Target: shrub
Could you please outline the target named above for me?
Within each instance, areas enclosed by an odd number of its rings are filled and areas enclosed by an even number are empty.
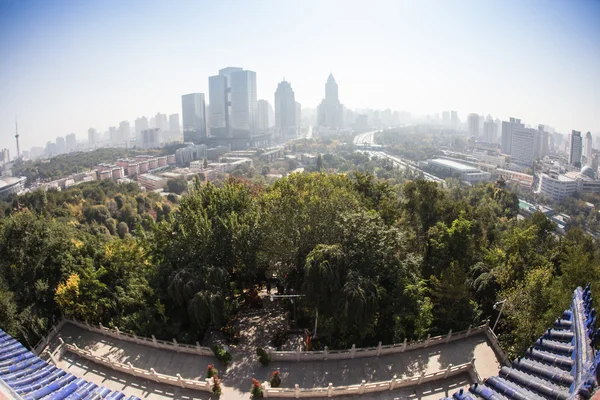
[[[206,377],[209,379],[213,377],[218,375],[218,371],[214,366],[214,364],[209,364],[207,367],[207,373]]]
[[[221,387],[221,383],[219,378],[215,374],[213,381],[212,391],[214,395],[219,396],[220,396],[222,392]]]
[[[231,362],[232,358],[231,354],[228,352],[221,346],[217,344],[214,344],[211,348],[213,352],[219,361],[226,365],[226,366]]]
[[[263,398],[263,393],[262,388],[260,383],[261,382],[254,378],[252,380],[252,384],[250,392],[252,396],[252,398]]]
[[[228,342],[232,344],[237,345],[239,342],[239,336],[238,332],[235,328],[235,327],[231,325],[228,325],[220,329],[222,333],[223,334]]]
[[[278,349],[282,349],[280,348],[285,344],[287,337],[287,331],[284,329],[278,329],[275,333],[271,342],[272,345]]]
[[[278,369],[270,374],[270,383],[271,387],[276,388],[280,386],[282,380],[281,377],[280,372]]]
[[[259,358],[260,363],[265,366],[266,366],[270,363],[271,359],[271,357],[264,349],[259,347],[260,348],[257,348],[256,352]]]

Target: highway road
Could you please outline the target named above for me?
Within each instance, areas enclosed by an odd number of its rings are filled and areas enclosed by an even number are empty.
[[[418,173],[422,173],[425,180],[439,183],[444,181],[444,180],[426,172],[422,170],[408,162],[403,161],[399,158],[395,156],[390,155],[382,151],[369,151],[368,153],[375,156],[390,159],[395,166],[399,166],[404,168],[408,168],[413,171]]]
[[[369,132],[362,133],[356,136],[355,137],[353,143],[356,145],[375,145],[374,134],[379,131],[371,131]]]

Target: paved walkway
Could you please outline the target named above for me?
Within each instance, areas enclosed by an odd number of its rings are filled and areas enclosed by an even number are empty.
[[[499,364],[484,335],[475,335],[466,339],[398,354],[349,360],[340,360],[291,362],[273,362],[267,367],[262,367],[254,355],[235,354],[233,364],[225,371],[214,358],[200,356],[155,348],[115,339],[66,324],[59,333],[66,343],[76,344],[94,353],[121,362],[131,362],[134,366],[147,369],[153,367],[157,372],[172,375],[179,373],[185,378],[204,379],[206,366],[211,363],[217,364],[223,383],[223,399],[248,399],[251,378],[266,380],[270,372],[279,368],[283,377],[282,387],[293,387],[296,383],[303,387],[326,387],[330,381],[334,386],[356,384],[362,380],[371,381],[389,380],[395,373],[398,377],[413,376],[443,370],[450,364],[456,365],[468,362],[475,356],[475,366],[482,379],[497,374]],[[179,392],[176,388],[158,384],[103,368],[67,352],[61,362],[61,367],[95,382],[142,398],[153,399],[175,398],[190,399],[208,399],[211,395],[202,393]],[[381,397],[381,399],[408,399],[410,394],[422,399],[428,399],[419,391],[443,388],[455,381],[456,377],[452,379],[408,389],[404,395],[401,390],[390,392],[391,397]],[[141,396],[131,390],[143,390]],[[371,394],[369,398],[379,398]]]

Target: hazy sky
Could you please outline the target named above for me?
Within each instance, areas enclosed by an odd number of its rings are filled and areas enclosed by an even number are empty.
[[[227,66],[240,66],[257,72],[258,96],[273,102],[275,87],[284,76],[292,85],[298,102],[314,108],[324,95],[324,84],[331,71],[339,84],[340,99],[348,108],[389,108],[423,114],[455,109],[463,121],[469,112],[489,113],[498,118],[518,117],[528,124],[546,123],[565,133],[573,129],[600,134],[600,1],[584,0],[557,1],[491,0],[388,1],[268,0],[219,1],[84,0],[0,0],[0,148],[8,147],[14,158],[14,115],[18,115],[22,149],[41,144],[74,131],[81,140],[90,126],[103,132],[112,125],[144,115],[180,113],[180,96],[188,92],[208,92],[208,76]]]

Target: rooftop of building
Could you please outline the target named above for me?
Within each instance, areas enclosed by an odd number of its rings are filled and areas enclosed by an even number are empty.
[[[164,180],[165,178],[156,175],[150,174],[143,174],[139,175],[138,179],[140,178],[149,180],[158,181]]]
[[[1,177],[0,180],[0,189],[18,184],[21,182],[25,182],[26,178],[27,177]]]
[[[464,172],[481,172],[478,168],[452,160],[438,158],[434,159],[428,161],[457,171]]]

